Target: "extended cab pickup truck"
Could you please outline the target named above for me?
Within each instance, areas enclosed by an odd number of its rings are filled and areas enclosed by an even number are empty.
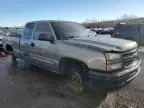
[[[133,79],[139,74],[140,70],[140,64],[141,60],[138,56],[137,49],[137,43],[133,41],[126,40],[113,38],[100,37],[96,36],[90,36],[85,27],[80,24],[74,22],[64,21],[57,21],[49,20],[47,21],[38,21],[28,22],[23,29],[20,37],[13,37],[9,38],[7,37],[3,39],[3,43],[6,50],[11,52],[11,61],[12,65],[16,64],[16,58],[20,58],[25,60],[32,64],[43,68],[59,74],[67,74],[70,83],[73,87],[77,88],[80,92],[84,90],[84,88],[96,89],[109,90],[121,87],[125,85]]]

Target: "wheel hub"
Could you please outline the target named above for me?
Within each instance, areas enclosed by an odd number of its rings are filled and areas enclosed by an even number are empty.
[[[72,84],[73,84],[77,86],[81,85],[82,83],[82,79],[80,75],[76,72],[75,71],[73,75],[72,76],[72,80],[71,78]]]

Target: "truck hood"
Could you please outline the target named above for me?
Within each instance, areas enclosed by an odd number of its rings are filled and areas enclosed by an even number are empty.
[[[125,51],[130,50],[137,47],[137,43],[136,42],[127,40],[114,38],[103,36],[99,36],[93,37],[95,36],[91,37],[83,36],[83,37],[68,39],[70,40],[65,40],[64,43],[67,44],[74,45],[82,47],[86,47],[92,49],[94,49],[104,51]]]

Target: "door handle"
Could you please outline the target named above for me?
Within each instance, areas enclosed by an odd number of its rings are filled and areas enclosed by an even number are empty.
[[[31,46],[34,47],[36,45],[33,43],[31,43]]]

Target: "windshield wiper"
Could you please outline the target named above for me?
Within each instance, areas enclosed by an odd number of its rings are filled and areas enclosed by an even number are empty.
[[[66,38],[75,38],[75,36],[69,36]]]
[[[68,39],[72,38],[76,38],[80,36],[69,35],[65,37]]]

